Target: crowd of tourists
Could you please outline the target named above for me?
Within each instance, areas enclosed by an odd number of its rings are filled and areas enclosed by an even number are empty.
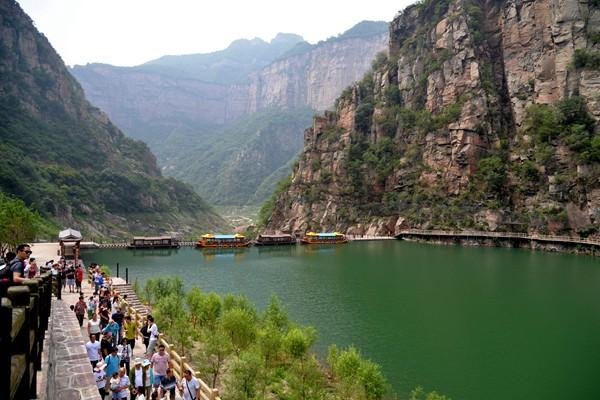
[[[152,315],[148,315],[140,330],[127,311],[127,295],[120,296],[118,290],[113,290],[110,278],[102,272],[97,264],[90,264],[90,271],[95,292],[85,300],[83,294],[79,295],[79,300],[73,308],[81,327],[84,316],[88,318],[87,329],[89,340],[85,345],[100,395],[104,400],[109,393],[112,399],[175,399],[176,390],[184,400],[194,400],[199,398],[199,381],[191,375],[191,371],[186,370],[182,379],[178,383],[171,367],[171,360],[163,345],[158,343],[160,333]],[[145,347],[144,357],[133,358],[133,351],[140,336]]]
[[[145,324],[139,329],[132,317],[126,313],[127,295],[120,296],[119,291],[113,290],[111,278],[96,264],[91,264],[88,273],[91,274],[94,291],[86,300],[82,291],[83,267],[81,262],[66,261],[63,256],[57,262],[49,261],[43,266],[54,275],[64,291],[67,287],[70,293],[79,293],[79,299],[71,308],[74,312],[81,328],[87,317],[87,333],[89,340],[85,346],[101,397],[105,400],[109,394],[111,399],[166,399],[173,400],[177,390],[183,400],[195,400],[199,398],[200,381],[193,377],[190,370],[184,371],[184,377],[178,382],[171,368],[171,360],[163,345],[158,342],[160,333],[152,315],[147,316]],[[0,287],[4,290],[10,286],[17,285],[40,275],[40,269],[28,244],[17,245],[15,252],[7,252],[0,260]],[[144,358],[134,358],[132,353],[140,336],[145,349]]]

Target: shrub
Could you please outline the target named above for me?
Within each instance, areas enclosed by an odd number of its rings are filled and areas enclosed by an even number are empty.
[[[478,168],[474,178],[484,183],[488,190],[496,193],[500,191],[504,182],[506,174],[506,170],[504,162],[499,156],[495,155],[479,160]]]
[[[369,132],[372,124],[372,118],[374,109],[372,103],[368,102],[363,102],[357,107],[355,115],[355,127],[356,131],[367,134]]]
[[[584,49],[576,49],[574,55],[574,63],[577,68],[600,69],[600,51]]]
[[[524,122],[525,126],[525,131],[535,137],[533,138],[541,142],[549,142],[561,133],[561,128],[559,116],[553,107],[543,104],[534,104],[527,108]]]

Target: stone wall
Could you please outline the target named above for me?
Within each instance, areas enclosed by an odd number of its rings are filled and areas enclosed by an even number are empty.
[[[68,302],[52,298],[52,310],[46,339],[48,344],[47,364],[43,365],[43,369],[47,370],[45,394],[45,399],[76,400],[101,400],[94,378],[91,366],[85,348],[80,328],[74,313],[70,310]]]

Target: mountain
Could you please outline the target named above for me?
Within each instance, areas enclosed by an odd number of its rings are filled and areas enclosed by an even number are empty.
[[[74,67],[72,71],[93,103],[102,109],[130,136],[145,141],[156,154],[165,174],[177,177],[193,185],[204,198],[219,204],[254,204],[265,198],[264,192],[274,189],[273,171],[291,163],[301,148],[303,126],[311,122],[306,109],[323,110],[331,106],[337,95],[349,84],[359,79],[369,67],[376,53],[386,49],[388,38],[388,23],[364,21],[339,36],[312,45],[291,34],[280,34],[268,44],[259,39],[237,41],[223,51],[207,54],[180,56],[167,56],[139,66],[127,68],[96,64]],[[261,147],[263,152],[252,158],[263,160],[269,168],[255,167],[244,154],[245,144],[225,146],[221,138],[232,136],[235,130],[247,132],[253,125],[243,126],[247,122],[257,119],[251,115],[264,111],[260,118],[274,118],[263,122],[263,126],[281,126],[287,139],[275,140],[272,147]],[[227,179],[229,173],[221,170],[212,174],[198,173],[207,169],[202,157],[208,153],[212,169],[238,159],[239,177],[247,189],[241,189]],[[297,116],[292,117],[294,132],[279,123],[297,109]],[[255,195],[254,189],[263,185],[262,196]],[[284,160],[281,154],[292,155]],[[289,142],[290,135],[297,138]],[[255,130],[250,136],[260,134]],[[295,124],[302,118],[303,124]]]
[[[190,143],[185,152],[176,153],[166,161],[165,171],[177,178],[185,179],[202,193],[206,193],[205,198],[215,204],[228,205],[261,204],[269,197],[277,181],[289,174],[291,160],[295,159],[302,144],[301,132],[312,119],[314,113],[312,109],[304,107],[292,110],[264,109],[247,115],[215,132],[214,136],[204,141]]]
[[[361,81],[347,88],[337,100],[335,109],[318,116],[305,133],[304,148],[290,178],[283,182],[263,213],[267,229],[284,231],[333,230],[359,234],[393,234],[404,228],[497,230],[536,233],[597,235],[600,221],[600,106],[600,2],[539,0],[523,2],[492,0],[426,0],[405,9],[391,23],[388,57],[381,55]]]
[[[165,56],[133,68],[144,71],[153,71],[176,78],[185,78],[220,84],[239,84],[246,83],[250,73],[262,69],[297,45],[306,43],[300,35],[280,33],[268,43],[258,38],[250,40],[240,39],[232,42],[228,48],[221,51],[205,54],[197,54],[173,56]]]
[[[0,1],[0,155],[0,190],[21,199],[30,207],[66,226],[72,226],[81,229],[88,235],[127,237],[132,233],[178,232],[185,235],[227,226],[225,222],[188,186],[171,178],[162,177],[154,156],[144,143],[128,138],[102,112],[87,101],[79,84],[71,75],[46,38],[36,30],[32,21],[14,0]]]

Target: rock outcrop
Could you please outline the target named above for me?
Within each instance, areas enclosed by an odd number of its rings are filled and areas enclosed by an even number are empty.
[[[335,230],[353,233],[393,234],[408,227],[455,229],[469,229],[594,234],[598,232],[600,209],[597,194],[600,187],[600,141],[598,137],[600,61],[599,40],[600,6],[595,2],[567,0],[449,0],[421,2],[404,10],[390,24],[389,58],[380,58],[361,82],[346,89],[337,102],[336,110],[315,118],[313,126],[306,131],[304,148],[288,189],[277,197],[267,228],[280,231]]]

